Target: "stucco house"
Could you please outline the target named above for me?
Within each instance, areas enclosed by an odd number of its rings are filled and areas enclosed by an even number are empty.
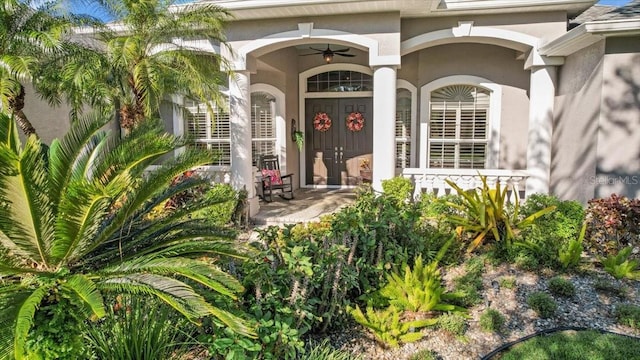
[[[255,163],[261,154],[277,154],[284,171],[294,173],[295,187],[348,187],[359,183],[362,162],[370,162],[373,188],[381,188],[381,181],[401,174],[414,180],[419,190],[437,190],[446,176],[470,184],[479,172],[520,186],[524,193],[552,193],[567,199],[586,200],[615,193],[640,198],[640,0],[618,9],[594,6],[595,0],[224,0],[212,2],[231,10],[235,17],[226,30],[231,51],[203,39],[190,39],[204,51],[222,51],[235,72],[228,85],[229,106],[211,115],[202,105],[174,97],[192,112],[186,116],[168,106],[163,115],[169,131],[196,136],[198,145],[220,150],[223,156],[211,169],[222,173],[236,188],[248,188],[254,214],[258,207],[255,189]],[[294,139],[296,130],[304,134],[304,146],[299,150]],[[40,110],[33,108],[26,113],[35,118]]]

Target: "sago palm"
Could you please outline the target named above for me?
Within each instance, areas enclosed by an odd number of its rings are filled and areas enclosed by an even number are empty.
[[[149,116],[157,116],[161,104],[168,95],[183,95],[206,103],[220,99],[220,86],[226,84],[228,74],[221,71],[224,61],[219,51],[209,51],[225,44],[224,26],[230,15],[225,9],[209,3],[199,3],[180,6],[171,6],[174,1],[160,0],[96,0],[90,1],[96,10],[118,20],[105,27],[97,28],[84,33],[85,44],[94,44],[92,54],[80,52],[64,60],[62,71],[49,71],[44,75],[50,87],[45,95],[50,101],[59,102],[62,94],[79,111],[82,104],[76,100],[83,99],[87,104],[106,106],[118,111],[122,127],[131,128]]]
[[[208,225],[207,220],[190,218],[190,214],[212,204],[203,200],[181,208],[153,221],[148,220],[148,213],[157,205],[182,192],[203,184],[203,180],[185,181],[172,186],[172,179],[189,169],[211,162],[211,153],[186,151],[176,159],[168,155],[182,143],[179,139],[162,132],[158,121],[147,121],[121,140],[118,136],[109,136],[101,130],[108,120],[97,117],[77,122],[65,137],[53,141],[48,152],[44,153],[36,136],[31,136],[23,145],[19,140],[13,119],[0,113],[0,275],[0,358],[25,358],[25,343],[33,323],[34,315],[39,307],[54,304],[62,298],[71,300],[64,303],[80,305],[68,310],[82,314],[84,318],[98,318],[105,315],[104,294],[126,294],[155,297],[165,302],[194,322],[203,317],[213,315],[238,332],[251,335],[252,331],[237,317],[205,300],[203,290],[234,298],[242,289],[239,282],[216,266],[214,260],[224,256],[241,256],[232,239]],[[145,170],[165,158],[171,158],[151,172]]]

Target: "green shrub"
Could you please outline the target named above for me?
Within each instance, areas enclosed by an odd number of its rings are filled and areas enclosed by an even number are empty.
[[[548,318],[553,316],[557,308],[557,304],[556,303],[551,296],[543,292],[534,292],[529,295],[527,299],[527,303],[540,317],[544,318]]]
[[[81,358],[86,352],[86,347],[83,341],[83,337],[85,326],[83,317],[71,303],[72,300],[65,297],[56,302],[48,301],[44,304],[35,312],[34,319],[34,326],[29,333],[26,342],[27,354],[26,358],[41,359],[67,359],[71,360]],[[51,297],[57,297],[52,294]]]
[[[570,262],[576,260],[575,256],[578,249],[575,244],[570,248],[574,252],[567,253],[571,241],[575,242],[579,238],[580,230],[584,221],[584,210],[581,204],[575,201],[562,201],[555,196],[539,194],[531,194],[521,206],[521,217],[527,217],[549,207],[556,207],[555,211],[549,212],[540,217],[529,227],[523,230],[519,237],[519,252],[525,252],[527,256],[535,258],[538,265],[554,268],[560,267],[559,256],[560,252],[573,256],[564,260]],[[577,254],[579,260],[580,250]]]
[[[575,294],[575,286],[570,281],[558,276],[549,279],[548,284],[549,291],[553,294],[557,296],[568,297],[573,297]]]
[[[413,189],[414,187],[412,182],[410,179],[402,177],[393,177],[395,178],[384,180],[382,181],[382,185],[383,191],[386,195],[400,203],[404,202],[409,201],[413,198]]]
[[[438,327],[443,330],[448,332],[453,335],[458,336],[462,336],[466,330],[467,326],[466,319],[461,315],[457,313],[447,313],[442,315],[438,319]]]
[[[515,277],[511,276],[505,276],[500,278],[499,283],[499,284],[501,288],[510,289],[514,289],[517,285]]]
[[[640,329],[640,306],[628,304],[622,304],[617,306],[614,312],[618,323],[624,325],[638,329]]]
[[[640,199],[635,199],[631,200],[625,197],[613,194],[609,198],[597,199],[593,199],[588,202],[586,219],[587,223],[587,229],[585,239],[585,244],[586,248],[591,254],[603,257],[615,254],[625,247],[636,247],[640,246]]]
[[[487,332],[495,332],[497,333],[501,331],[505,323],[505,319],[503,315],[497,310],[493,309],[487,309],[482,313],[480,317],[479,322],[481,329]]]
[[[408,360],[435,360],[437,359],[436,354],[432,351],[428,349],[422,349],[409,356]]]

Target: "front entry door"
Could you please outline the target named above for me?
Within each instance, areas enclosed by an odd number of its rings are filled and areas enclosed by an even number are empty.
[[[330,99],[307,99],[305,109],[306,169],[307,185],[356,185],[358,180],[360,164],[363,159],[371,160],[373,145],[373,117],[372,98],[332,98]],[[359,112],[365,117],[365,124],[362,130],[354,132],[348,129],[346,125],[346,117],[353,112]],[[313,125],[314,116],[320,112],[326,112],[332,121],[332,125],[327,131],[323,132],[316,130]]]

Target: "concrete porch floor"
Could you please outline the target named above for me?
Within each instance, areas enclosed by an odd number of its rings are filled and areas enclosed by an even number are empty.
[[[356,197],[355,193],[355,189],[298,189],[294,191],[294,199],[288,201],[281,198],[277,195],[273,196],[274,201],[270,203],[261,200],[259,213],[250,219],[252,224],[256,226],[273,225],[279,225],[292,223],[307,222],[319,220],[320,216],[334,212],[341,208],[354,202]]]

